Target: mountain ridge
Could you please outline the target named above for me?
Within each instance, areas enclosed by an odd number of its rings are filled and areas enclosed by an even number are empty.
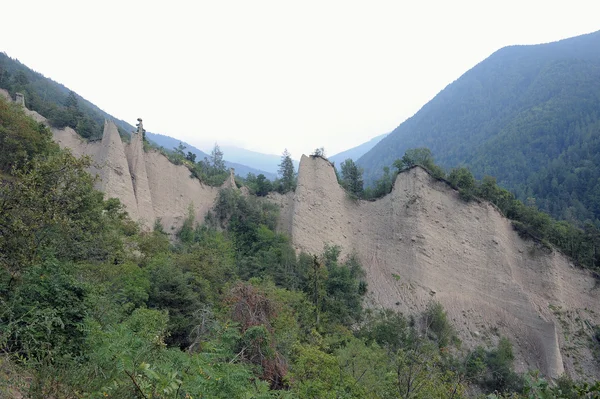
[[[0,89],[8,90],[11,101],[17,91],[24,95],[27,108],[37,112],[49,120],[49,124],[59,128],[70,127],[83,137],[93,141],[102,139],[105,119],[115,122],[122,139],[128,140],[136,128],[125,121],[111,115],[65,86],[24,65],[18,60],[10,58],[6,53],[0,52]],[[240,176],[245,177],[248,173],[263,174],[273,181],[277,177],[275,173],[264,171],[243,164],[226,161],[226,166],[235,169]],[[72,93],[75,98],[79,122],[72,121],[72,111],[64,104]],[[171,146],[158,143],[170,151],[182,141],[165,135],[161,135],[170,139]],[[190,151],[198,156],[200,161],[207,155],[195,147],[187,145]],[[149,138],[157,138],[154,133],[147,132]],[[11,84],[11,80],[18,81]]]
[[[454,81],[357,161],[365,170],[365,180],[371,183],[380,174],[383,166],[389,166],[409,148],[429,147],[440,165],[447,168],[463,165],[469,167],[478,178],[486,174],[497,177],[499,184],[516,193],[521,200],[533,197],[540,208],[559,218],[597,219],[600,214],[600,205],[593,199],[600,187],[596,185],[586,189],[583,177],[577,176],[576,170],[589,161],[595,165],[590,171],[591,177],[600,176],[600,161],[575,146],[582,142],[594,143],[592,149],[600,148],[600,143],[594,142],[600,119],[597,111],[600,105],[600,31],[547,44],[510,46],[498,50]],[[559,188],[568,178],[577,180],[577,196],[566,200],[568,188],[556,190],[550,184],[556,177]],[[576,160],[568,160],[568,153],[574,149],[582,155]]]
[[[384,133],[386,134],[379,135],[359,145],[346,150],[329,157],[327,158],[332,162],[333,162],[337,165],[339,165],[347,159],[351,159],[356,162],[358,159],[372,148],[390,133]]]

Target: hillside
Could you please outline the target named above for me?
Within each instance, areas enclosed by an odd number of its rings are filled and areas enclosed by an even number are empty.
[[[357,162],[365,169],[366,180],[371,182],[380,174],[383,167],[388,166],[410,148],[429,147],[440,165],[448,168],[466,164],[478,177],[488,174],[497,177],[499,184],[515,192],[520,199],[534,198],[537,205],[558,218],[596,221],[598,225],[600,218],[600,141],[600,38],[600,31],[552,43],[527,46],[510,46],[496,52],[449,85],[412,117],[404,122]]]
[[[123,143],[113,122],[106,121],[102,141],[86,142],[70,128],[49,130],[42,115],[0,99],[0,269],[0,312],[7,321],[0,326],[2,341],[0,396],[17,397],[76,397],[151,397],[154,392],[177,392],[194,397],[236,398],[266,396],[315,397],[382,398],[410,397],[406,382],[417,384],[422,398],[469,397],[468,385],[477,385],[481,392],[521,392],[544,383],[537,377],[530,381],[515,373],[535,369],[552,378],[565,372],[570,378],[592,380],[599,378],[597,333],[600,311],[596,277],[589,271],[578,269],[560,253],[521,237],[494,206],[484,201],[465,202],[456,190],[417,166],[397,175],[391,194],[371,202],[350,198],[338,183],[332,163],[320,157],[301,158],[296,191],[256,198],[230,180],[220,189],[200,184],[184,165],[174,165],[159,151],[144,152],[142,124],[129,143]],[[563,377],[561,387],[571,393],[600,389]],[[88,154],[92,159],[77,159],[51,142],[53,138],[76,155]],[[164,226],[149,232],[146,223],[160,217]],[[86,168],[102,178],[95,182],[108,200],[104,202]],[[127,217],[112,196],[117,196],[140,228]],[[61,361],[32,361],[59,355]],[[178,238],[170,243],[165,230]]]
[[[375,137],[366,142],[359,145],[329,157],[328,158],[329,160],[337,165],[339,165],[347,159],[351,159],[354,161],[356,161],[362,156],[370,150],[378,143],[389,134],[386,133]]]
[[[59,128],[70,127],[77,130],[82,137],[93,140],[101,138],[105,119],[112,120],[117,126],[121,135],[126,138],[135,128],[126,122],[110,115],[82,97],[73,92],[61,84],[56,82],[29,68],[17,60],[10,58],[6,53],[0,52],[0,89],[6,89],[14,99],[16,92],[23,93],[28,108],[37,112],[47,118],[52,126]]]

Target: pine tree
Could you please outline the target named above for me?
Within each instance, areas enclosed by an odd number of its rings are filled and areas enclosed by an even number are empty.
[[[210,155],[210,163],[214,174],[222,173],[226,171],[225,162],[223,159],[223,153],[217,143],[215,143],[214,147]]]
[[[281,178],[280,182],[281,186],[281,191],[284,193],[295,189],[296,185],[296,179],[294,167],[293,162],[291,158],[291,155],[286,148],[282,155],[281,161],[278,172]]]
[[[363,170],[357,166],[355,162],[351,159],[346,159],[341,165],[342,183],[345,188],[352,194],[357,197],[361,197],[363,193]]]

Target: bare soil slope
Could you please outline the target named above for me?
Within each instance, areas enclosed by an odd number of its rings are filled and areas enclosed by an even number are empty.
[[[324,242],[341,246],[344,254],[356,253],[366,270],[370,305],[392,308],[409,313],[421,311],[434,299],[444,306],[465,345],[494,344],[500,335],[509,337],[515,346],[518,370],[535,368],[551,376],[557,376],[566,371],[573,376],[586,377],[598,376],[598,369],[589,348],[592,326],[598,323],[600,311],[599,292],[594,278],[587,272],[577,269],[560,253],[541,248],[535,243],[521,239],[504,217],[490,203],[464,202],[452,188],[431,178],[423,169],[415,168],[398,176],[392,193],[374,202],[351,200],[337,182],[333,168],[325,159],[303,156],[300,164],[297,189],[293,201],[278,201],[282,207],[281,217],[297,249],[313,253],[322,253]]]

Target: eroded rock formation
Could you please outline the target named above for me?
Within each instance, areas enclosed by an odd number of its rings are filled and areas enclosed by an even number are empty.
[[[92,158],[94,165],[90,171],[98,176],[98,188],[104,192],[107,198],[115,197],[121,200],[132,219],[139,222],[144,229],[150,229],[158,218],[167,232],[174,232],[189,214],[190,206],[197,220],[201,221],[212,206],[220,188],[204,185],[190,175],[190,171],[184,165],[174,165],[161,153],[154,151],[144,151],[141,122],[137,132],[133,133],[130,143],[123,143],[116,126],[111,120],[105,123],[102,141],[88,142],[80,138],[75,131],[69,128],[63,129],[52,129],[55,140],[63,147],[67,147],[77,156],[86,155]],[[229,179],[225,184],[230,184]]]
[[[392,193],[373,202],[352,200],[338,184],[333,167],[324,158],[303,156],[300,163],[297,189],[292,198],[277,197],[281,206],[280,225],[285,226],[297,249],[313,253],[322,253],[324,243],[341,246],[343,254],[356,253],[366,271],[370,304],[411,313],[424,310],[430,301],[435,300],[442,304],[456,327],[464,344],[471,346],[497,340],[500,335],[509,337],[515,346],[517,354],[517,368],[521,370],[536,368],[550,376],[557,376],[567,370],[572,376],[599,372],[584,338],[578,342],[576,335],[583,332],[589,338],[591,326],[598,323],[600,297],[595,279],[587,272],[576,268],[561,254],[520,238],[506,218],[490,203],[464,202],[451,187],[430,177],[426,171],[418,167],[397,176]]]
[[[365,269],[369,289],[368,302],[370,306],[396,309],[409,314],[424,310],[430,301],[437,300],[443,305],[466,347],[496,343],[499,336],[509,336],[515,347],[518,371],[536,368],[552,377],[567,371],[572,377],[599,378],[600,372],[589,345],[594,326],[600,324],[600,299],[596,280],[588,272],[576,268],[560,253],[542,248],[533,242],[521,239],[508,221],[490,203],[464,202],[452,188],[431,178],[424,169],[414,168],[397,176],[392,193],[375,201],[359,201],[351,199],[338,184],[332,165],[324,159],[303,156],[300,162],[297,191],[283,195],[272,194],[268,198],[281,206],[279,228],[290,235],[298,251],[320,254],[325,243],[341,246],[343,256],[355,252]],[[91,172],[100,176],[98,187],[109,197],[119,198],[133,219],[150,228],[155,218],[160,218],[166,231],[174,231],[188,214],[190,207],[199,222],[214,204],[219,189],[203,185],[182,165],[175,165],[158,152],[144,152],[141,133],[134,134],[131,143],[123,144],[114,123],[106,122],[102,141],[86,142],[71,129],[53,130],[55,140],[75,154],[91,156],[95,164]],[[44,118],[33,111],[26,112],[42,123]],[[232,175],[223,186],[235,187]]]
[[[214,204],[219,188],[205,185],[195,178],[191,177],[190,171],[184,165],[174,165],[161,153],[154,151],[144,151],[143,142],[143,126],[140,119],[137,132],[133,132],[130,143],[123,143],[116,126],[112,121],[105,121],[102,141],[88,141],[81,138],[74,130],[68,127],[63,129],[51,128],[54,139],[61,147],[69,149],[76,156],[89,156],[93,162],[90,172],[98,177],[97,188],[104,192],[106,198],[118,198],[124,206],[132,220],[139,222],[144,229],[149,230],[158,218],[167,232],[172,233],[178,229],[189,214],[191,209],[197,221],[201,221]],[[50,126],[46,118],[34,111],[24,108],[25,112],[35,120]],[[222,187],[236,187],[232,169],[230,178],[224,183]],[[8,100],[12,100],[8,92],[0,88],[0,95]]]

